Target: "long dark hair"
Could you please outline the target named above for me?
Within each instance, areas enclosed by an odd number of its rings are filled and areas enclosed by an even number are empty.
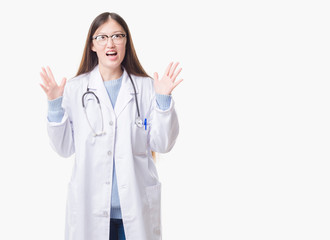
[[[86,41],[82,58],[78,71],[76,76],[86,73],[91,72],[98,63],[98,58],[96,54],[92,49],[92,37],[98,28],[103,24],[109,20],[110,18],[116,21],[124,30],[127,36],[126,49],[126,53],[121,65],[124,67],[129,74],[137,75],[138,76],[149,77],[143,68],[138,59],[133,43],[130,32],[128,26],[122,17],[115,13],[105,12],[96,17],[90,26]]]
[[[133,43],[130,32],[128,26],[122,17],[115,13],[105,12],[96,17],[92,23],[89,29],[86,41],[82,58],[78,71],[76,76],[92,71],[98,63],[98,58],[96,53],[92,49],[92,37],[98,28],[103,24],[110,18],[116,21],[124,30],[127,36],[126,49],[125,56],[121,64],[129,74],[133,74],[133,75],[145,77],[149,77],[143,68],[138,59]],[[152,152],[153,158],[155,162],[156,157],[156,153]]]

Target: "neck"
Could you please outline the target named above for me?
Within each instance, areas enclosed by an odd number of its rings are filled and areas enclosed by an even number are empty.
[[[102,66],[103,65],[99,65],[99,70],[103,80],[104,81],[114,80],[120,78],[123,72],[123,71],[120,66],[114,69]]]

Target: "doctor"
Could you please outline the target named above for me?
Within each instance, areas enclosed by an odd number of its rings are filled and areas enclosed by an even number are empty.
[[[171,150],[178,135],[179,127],[171,92],[182,80],[175,80],[182,69],[177,69],[178,64],[169,64],[161,80],[156,72],[153,80],[147,75],[138,60],[127,24],[118,14],[105,12],[97,16],[90,26],[80,66],[76,77],[67,82],[64,77],[60,85],[57,84],[49,67],[43,68],[40,74],[43,82],[41,86],[48,98],[48,132],[52,146],[59,155],[67,158],[75,153],[75,161],[68,189],[65,240],[106,240],[110,239],[145,240],[161,239],[161,186],[153,159],[153,152],[165,153]]]

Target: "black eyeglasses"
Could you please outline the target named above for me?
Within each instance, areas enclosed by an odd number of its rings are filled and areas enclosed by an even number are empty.
[[[119,45],[123,43],[125,38],[128,35],[124,34],[114,34],[112,35],[98,35],[92,38],[94,40],[100,45],[103,46],[107,44],[109,37],[112,40],[115,45]]]

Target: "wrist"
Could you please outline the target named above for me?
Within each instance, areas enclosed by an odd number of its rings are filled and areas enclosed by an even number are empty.
[[[170,107],[171,101],[171,97],[172,99],[171,95],[163,94],[156,94],[156,100],[158,108],[162,110],[166,110]]]
[[[48,100],[48,107],[49,111],[61,111],[62,109],[62,101],[63,97],[61,96],[52,100]]]

